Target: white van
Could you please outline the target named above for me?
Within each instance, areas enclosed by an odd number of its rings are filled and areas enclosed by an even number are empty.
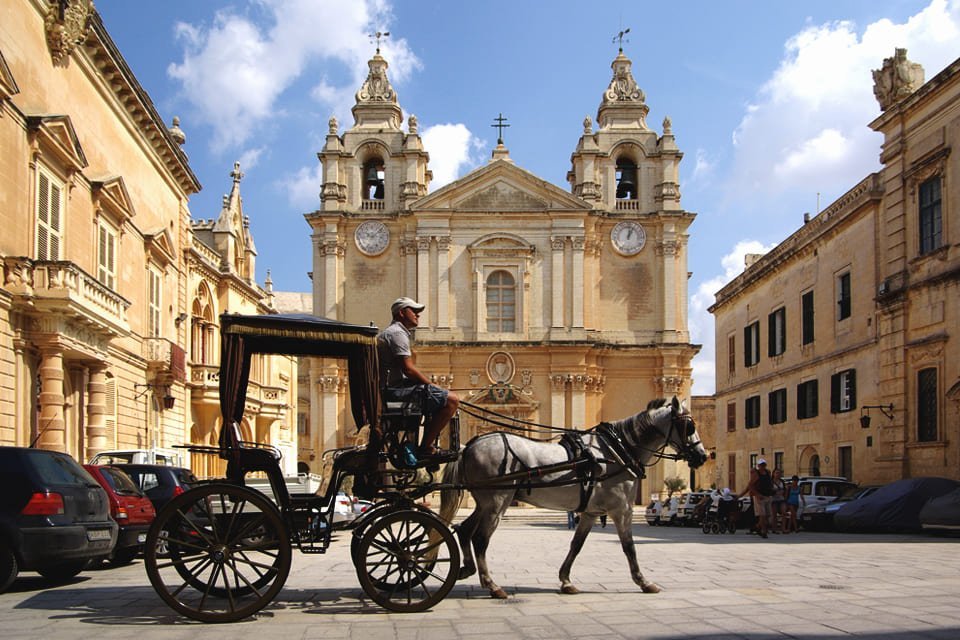
[[[845,477],[825,476],[802,476],[799,481],[799,487],[801,499],[797,515],[802,515],[803,509],[814,505],[824,505],[834,501],[850,487],[857,487],[856,483],[849,481]]]
[[[178,467],[189,468],[186,452],[174,449],[155,448],[149,449],[114,450],[100,452],[89,460],[89,464],[95,465],[116,464],[155,464]]]

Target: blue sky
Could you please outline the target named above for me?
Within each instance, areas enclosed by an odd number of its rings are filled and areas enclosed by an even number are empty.
[[[405,114],[415,114],[431,161],[434,190],[485,163],[497,141],[492,119],[502,112],[511,125],[503,135],[512,158],[522,167],[567,190],[566,173],[586,115],[594,119],[618,49],[612,36],[630,27],[624,47],[650,110],[648,125],[658,131],[667,115],[684,156],[681,166],[682,206],[698,215],[689,233],[690,325],[693,341],[704,345],[694,364],[694,393],[711,394],[714,387],[713,319],[707,311],[717,290],[742,270],[744,253],[763,253],[801,226],[804,212],[816,213],[877,168],[881,137],[866,126],[879,113],[870,72],[899,47],[924,66],[927,80],[960,55],[960,0],[671,1],[521,1],[445,2],[438,0],[168,0],[163,3],[97,0],[96,7],[127,61],[167,122],[178,114],[187,137],[185,150],[204,189],[189,204],[195,219],[216,217],[234,161],[240,161],[245,176],[241,188],[259,254],[257,279],[262,283],[269,268],[276,290],[309,291],[310,240],[303,214],[319,208],[319,152],[332,114],[347,128],[353,122],[349,111],[375,48],[368,33],[390,31],[380,49],[390,65],[389,75]]]

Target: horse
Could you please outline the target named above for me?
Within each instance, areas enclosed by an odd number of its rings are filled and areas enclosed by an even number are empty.
[[[646,593],[660,592],[660,586],[644,578],[638,564],[632,533],[632,520],[637,478],[653,456],[683,458],[693,469],[701,466],[708,458],[697,433],[694,421],[684,405],[675,396],[671,402],[661,399],[650,402],[646,410],[623,420],[599,425],[587,431],[577,432],[582,448],[577,457],[582,463],[573,465],[569,448],[558,442],[539,441],[504,432],[494,432],[475,437],[466,445],[458,459],[446,464],[441,481],[451,487],[441,491],[441,518],[451,524],[463,497],[463,487],[467,487],[475,501],[476,508],[456,529],[462,551],[463,562],[458,579],[464,579],[479,571],[480,584],[495,598],[507,598],[507,594],[490,576],[485,554],[491,538],[506,510],[515,498],[538,507],[561,511],[581,511],[581,516],[567,555],[559,571],[562,594],[580,593],[570,579],[571,568],[598,516],[607,514],[614,523],[634,582]],[[668,445],[675,450],[676,457],[661,452]],[[476,563],[470,549],[471,542],[476,555]],[[575,467],[587,466],[586,472]]]

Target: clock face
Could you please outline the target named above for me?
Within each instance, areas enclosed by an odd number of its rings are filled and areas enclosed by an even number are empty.
[[[641,251],[645,245],[646,237],[645,231],[641,225],[634,221],[623,221],[615,225],[611,233],[611,241],[616,251],[623,255],[628,256],[635,255]]]
[[[390,238],[389,231],[385,225],[378,221],[365,221],[357,227],[355,234],[355,241],[359,250],[366,255],[373,256],[378,255],[384,252],[389,244]]]

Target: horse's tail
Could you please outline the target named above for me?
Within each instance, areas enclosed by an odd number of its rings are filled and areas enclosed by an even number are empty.
[[[463,490],[460,488],[446,488],[441,490],[441,498],[440,519],[451,525],[463,498]],[[462,485],[461,474],[462,476],[462,450],[461,457],[446,464],[442,477],[442,485]]]

